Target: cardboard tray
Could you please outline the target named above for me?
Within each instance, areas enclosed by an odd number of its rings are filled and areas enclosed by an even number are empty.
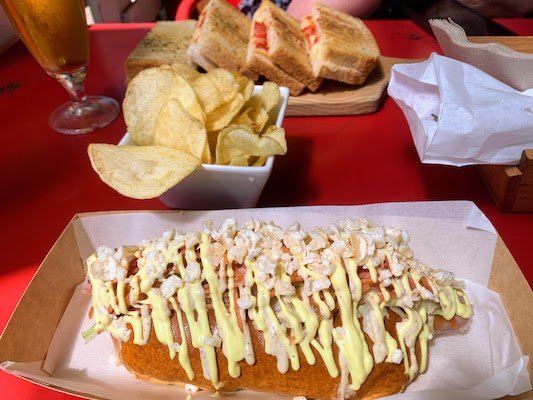
[[[84,281],[84,271],[78,248],[74,225],[75,221],[83,217],[106,214],[118,214],[114,213],[87,213],[77,214],[68,225],[50,251],[32,279],[4,330],[0,340],[0,364],[7,361],[25,363],[42,363],[45,358],[57,327],[77,285]],[[530,337],[533,330],[533,321],[530,310],[533,303],[533,293],[519,268],[501,238],[498,235],[488,288],[499,294],[508,314],[523,354],[533,360],[533,342]],[[48,387],[63,392],[90,398],[96,398],[84,393],[79,393],[60,387],[55,387],[45,384]],[[533,399],[533,390],[512,398],[516,399]],[[43,304],[48,305],[46,313],[40,311]],[[37,384],[43,384],[37,379],[28,379]],[[32,335],[36,331],[39,335]],[[43,370],[43,376],[47,374]]]

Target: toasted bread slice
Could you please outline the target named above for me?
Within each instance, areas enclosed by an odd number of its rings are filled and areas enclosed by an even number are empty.
[[[142,70],[147,68],[156,67],[165,64],[181,63],[195,69],[197,68],[196,64],[191,60],[187,53],[197,22],[196,20],[186,20],[182,21],[159,21],[138,44],[125,61],[125,74],[127,83]]]
[[[207,64],[211,68],[209,64],[205,62],[206,59],[216,66],[232,71],[239,72],[250,79],[255,81],[260,77],[257,73],[249,69],[246,64],[246,54],[248,46],[249,34],[251,27],[251,20],[237,9],[224,0],[210,0],[201,13],[196,27],[188,53],[191,58],[200,65]]]
[[[306,87],[303,83],[297,80],[283,70],[274,65],[268,57],[265,52],[254,50],[253,48],[249,48],[247,59],[248,66],[255,71],[256,71],[270,81],[276,83],[281,86],[286,86],[289,90],[291,95],[296,96],[300,94]]]
[[[301,28],[306,40],[306,44],[314,74],[321,77],[351,84],[362,84],[377,64],[380,54],[379,49],[374,37],[362,20],[345,13],[335,10],[317,2],[313,6],[311,16],[304,17],[301,22]]]
[[[218,66],[207,57],[203,55],[197,45],[193,43],[191,43],[188,49],[187,55],[199,66],[206,71],[209,71],[216,68]]]
[[[266,49],[269,58],[273,63],[295,79],[306,85],[310,90],[315,91],[323,80],[319,77],[315,77],[312,68],[306,48],[305,39],[300,30],[300,25],[298,21],[269,0],[263,0],[260,6],[253,16],[253,23],[263,24],[266,29],[266,38],[267,42]]]

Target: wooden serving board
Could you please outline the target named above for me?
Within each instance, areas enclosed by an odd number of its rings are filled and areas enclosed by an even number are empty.
[[[399,63],[409,63],[421,61],[421,60],[406,59],[381,56],[378,64],[363,85],[350,85],[338,82],[328,80],[323,82],[315,93],[308,91],[298,96],[290,96],[288,102],[285,116],[317,116],[340,115],[356,115],[367,114],[375,112],[379,107],[386,94],[386,89],[390,79],[392,65]]]

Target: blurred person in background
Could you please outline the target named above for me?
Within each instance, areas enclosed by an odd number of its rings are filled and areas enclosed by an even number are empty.
[[[318,0],[331,7],[361,18],[369,18],[373,16],[375,12],[381,8],[398,9],[402,6],[427,4],[427,10],[431,10],[436,15],[445,15],[449,6],[449,2],[432,0]],[[523,17],[530,16],[533,11],[533,0],[456,0],[456,1],[489,18]],[[317,0],[271,0],[281,8],[285,10],[291,15],[298,19],[310,14],[311,7]],[[261,0],[241,0],[238,6],[239,9],[251,17],[260,4]],[[403,17],[400,15],[390,15],[390,17]],[[385,14],[379,12],[378,17]]]
[[[333,8],[362,18],[367,18],[378,8],[381,3],[381,0],[320,0],[320,2]],[[294,17],[299,20],[306,15],[310,15],[310,11],[316,0],[270,0],[279,7],[285,10]],[[238,6],[239,9],[250,17],[251,17],[260,4],[262,0],[241,0]]]
[[[0,6],[0,55],[2,53],[19,39],[19,37],[12,25],[10,21],[4,11],[4,9]]]
[[[457,0],[461,3],[487,17],[492,18],[526,17],[533,12],[533,0]]]

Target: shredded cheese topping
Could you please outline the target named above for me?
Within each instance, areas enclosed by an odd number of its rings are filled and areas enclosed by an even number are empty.
[[[158,239],[144,241],[138,246],[121,247],[115,250],[102,246],[88,260],[88,276],[91,282],[94,325],[86,336],[108,330],[116,339],[142,345],[147,343],[152,327],[158,340],[167,346],[170,359],[177,358],[191,380],[196,376],[189,359],[190,344],[201,351],[203,376],[211,381],[215,390],[220,388],[215,349],[220,348],[227,359],[229,375],[237,379],[241,373],[240,362],[255,364],[255,356],[248,321],[263,335],[266,353],[276,357],[279,374],[299,369],[302,361],[312,365],[317,362],[313,348],[319,354],[332,378],[340,377],[338,398],[359,390],[376,363],[403,363],[411,379],[427,367],[427,343],[433,336],[433,318],[438,314],[451,321],[456,315],[468,319],[472,314],[472,308],[464,291],[464,285],[448,272],[431,269],[414,258],[407,232],[396,228],[375,226],[365,219],[348,219],[307,233],[297,222],[285,230],[272,223],[251,220],[240,229],[235,218],[226,220],[218,230],[209,220],[201,232],[183,233],[171,230]],[[192,343],[176,343],[171,326],[172,314],[176,318],[183,339],[186,323],[191,331]],[[385,328],[385,319],[395,312],[402,320],[396,324],[397,342]],[[216,315],[217,334],[213,334],[208,320],[208,308]],[[372,340],[372,353],[365,340],[364,333]],[[338,358],[334,358],[333,343],[340,349]],[[418,342],[422,356],[417,360],[415,349]],[[298,347],[306,359],[300,360]]]

